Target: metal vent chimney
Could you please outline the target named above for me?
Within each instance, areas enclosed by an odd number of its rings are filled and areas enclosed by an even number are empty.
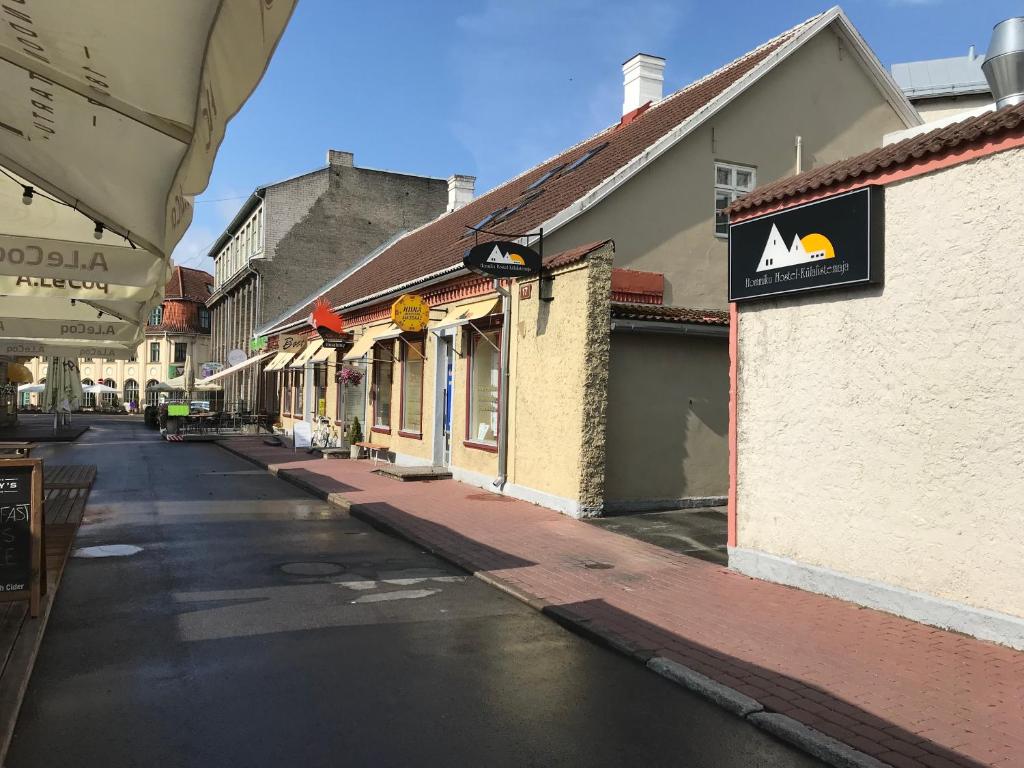
[[[1024,17],[1015,17],[1003,21],[995,26],[990,43],[982,68],[996,102],[997,108],[1024,103]]]

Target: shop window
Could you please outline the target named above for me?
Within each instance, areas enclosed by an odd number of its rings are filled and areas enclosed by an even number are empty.
[[[339,381],[338,386],[337,409],[337,419],[343,423],[345,431],[349,428],[355,418],[359,419],[362,430],[366,428],[365,408],[366,404],[366,394],[369,381],[367,374],[367,363],[361,360],[348,363],[340,362],[343,352],[339,352],[339,361],[337,369],[339,372],[343,368],[353,369],[360,374],[358,383],[344,382]]]
[[[473,333],[469,363],[467,423],[466,437],[468,442],[489,446],[496,446],[499,428],[498,405],[500,394],[500,331],[494,330],[483,334]]]
[[[422,406],[424,363],[424,339],[402,341],[402,353],[401,412],[400,431],[420,436],[422,429]]]
[[[284,415],[290,416],[292,412],[291,408],[292,404],[293,380],[293,372],[290,370],[286,370],[283,375],[284,385],[283,410]]]
[[[160,363],[160,342],[151,342],[149,346],[149,363]]]
[[[756,182],[756,170],[752,167],[715,162],[715,234],[719,236],[728,236],[728,218],[722,211],[734,201],[754,189]]]
[[[186,360],[188,349],[188,342],[175,342],[173,352],[173,363],[184,363]]]
[[[314,388],[313,397],[313,409],[317,416],[326,416],[327,367],[325,362],[315,363],[313,370],[313,384]]]
[[[375,428],[390,430],[393,381],[393,369],[394,361],[393,342],[389,341],[373,346],[373,392],[374,406],[373,411]]]
[[[294,370],[294,379],[292,409],[293,418],[302,419],[304,415],[303,402],[305,372],[301,370]]]

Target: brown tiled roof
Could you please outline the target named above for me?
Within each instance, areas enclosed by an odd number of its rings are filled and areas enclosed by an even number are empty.
[[[559,252],[551,256],[545,257],[543,262],[543,266],[548,269],[555,269],[573,264],[583,260],[591,253],[612,242],[611,240],[604,240],[590,243]]]
[[[165,287],[165,299],[181,299],[200,302],[205,304],[211,294],[207,286],[213,286],[214,278],[210,273],[200,270],[179,266],[175,266],[171,277]]]
[[[334,308],[461,265],[464,251],[475,242],[466,225],[475,225],[494,211],[510,211],[486,227],[500,233],[528,233],[587,194],[744,77],[818,19],[817,15],[661,101],[622,126],[618,123],[480,197],[455,212],[449,213],[405,236],[331,289],[325,296]],[[310,304],[294,312],[281,326],[309,315]],[[592,151],[597,152],[577,168],[569,170],[569,166]],[[480,243],[495,239],[497,235],[480,235]]]
[[[944,155],[955,149],[965,149],[971,146],[1012,134],[1024,135],[1024,103],[976,116],[846,159],[763,186],[736,201],[727,209],[730,214],[779,202],[788,198],[819,191],[880,172],[890,171],[927,161],[938,155]]]
[[[611,306],[611,314],[612,318],[638,320],[725,326],[729,325],[729,315],[727,311],[706,309],[694,309],[657,305],[622,303],[613,302]]]

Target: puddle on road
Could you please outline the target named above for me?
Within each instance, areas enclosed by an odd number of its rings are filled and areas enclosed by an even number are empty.
[[[134,545],[114,544],[116,545],[101,545],[75,549],[72,554],[73,557],[84,558],[125,557],[134,555],[142,551],[142,548]]]

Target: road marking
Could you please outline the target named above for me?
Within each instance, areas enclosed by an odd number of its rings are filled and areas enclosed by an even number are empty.
[[[442,590],[432,589],[421,589],[419,590],[402,590],[398,591],[364,595],[350,602],[354,604],[369,603],[407,599],[418,599],[428,597],[438,593]]]
[[[90,547],[80,548],[73,551],[72,556],[80,558],[90,558],[119,557],[130,556],[142,551],[142,548],[134,545],[100,545]]]

